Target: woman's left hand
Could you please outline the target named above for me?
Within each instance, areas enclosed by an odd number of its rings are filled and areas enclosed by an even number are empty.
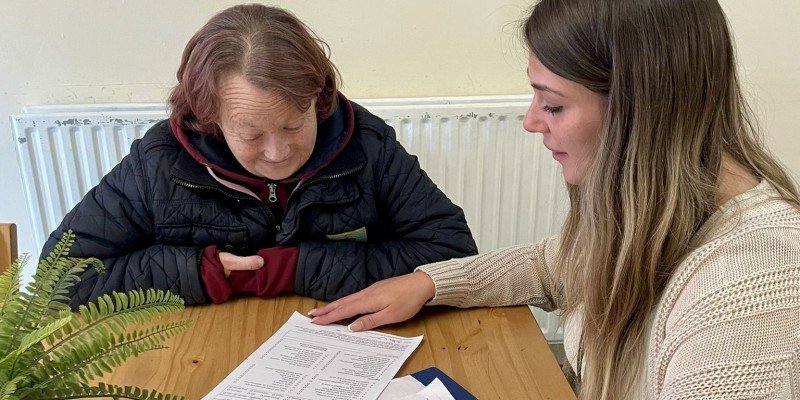
[[[435,286],[433,281],[426,273],[420,271],[380,281],[357,293],[344,297],[318,309],[310,310],[309,315],[313,317],[312,323],[324,325],[359,315],[363,315],[349,325],[348,329],[352,331],[360,331],[372,329],[379,326],[404,321],[416,315],[420,310],[435,294]]]

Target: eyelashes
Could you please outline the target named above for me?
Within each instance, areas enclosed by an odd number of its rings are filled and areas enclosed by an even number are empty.
[[[542,110],[552,115],[559,113],[563,108],[563,106],[553,106],[543,105]]]
[[[285,127],[284,130],[285,132],[290,133],[295,133],[300,132],[303,127],[304,126],[300,126],[298,127]]]
[[[260,136],[262,135],[258,135],[256,136],[239,136],[239,139],[244,142],[252,142],[257,140],[262,137]]]

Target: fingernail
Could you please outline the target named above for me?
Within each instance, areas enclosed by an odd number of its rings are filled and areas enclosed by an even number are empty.
[[[362,327],[362,323],[357,321],[352,323],[347,326],[347,329],[352,332],[356,332],[358,330]]]
[[[318,310],[316,308],[309,310],[307,313],[308,316],[314,316],[314,313]]]
[[[315,317],[311,319],[310,322],[313,323],[319,318],[317,317]]]

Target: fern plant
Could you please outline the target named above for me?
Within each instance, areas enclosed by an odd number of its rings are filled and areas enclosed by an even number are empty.
[[[123,294],[115,292],[79,308],[78,313],[73,313],[68,306],[68,289],[79,281],[79,275],[91,266],[102,273],[104,267],[98,259],[69,257],[69,250],[74,242],[74,234],[69,230],[48,256],[40,262],[33,280],[24,291],[20,290],[20,271],[29,258],[25,255],[16,260],[0,277],[0,400],[30,400],[96,398],[151,400],[177,400],[183,398],[133,387],[91,383],[122,363],[127,358],[136,356],[146,351],[164,348],[161,342],[187,329],[190,320],[159,324],[152,321],[161,314],[183,310],[183,299],[168,292],[152,290],[137,290]]]

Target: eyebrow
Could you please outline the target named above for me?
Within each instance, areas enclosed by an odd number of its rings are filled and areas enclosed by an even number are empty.
[[[250,120],[246,118],[233,117],[232,120],[233,124],[237,126],[238,127],[250,128],[254,128],[255,124]]]
[[[564,94],[556,90],[545,85],[540,84],[536,83],[531,83],[531,87],[532,87],[537,90],[540,91],[550,92],[562,97],[565,97]]]
[[[541,84],[532,82],[531,85],[532,88],[539,91],[543,91],[550,92],[562,97],[566,97],[563,93],[548,86]],[[528,68],[526,68],[526,75],[529,75],[530,73]]]

